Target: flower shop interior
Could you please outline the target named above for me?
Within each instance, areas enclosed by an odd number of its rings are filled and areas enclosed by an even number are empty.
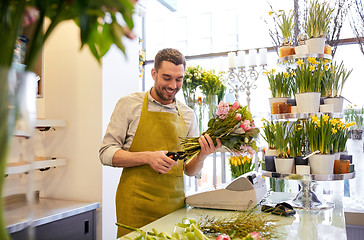
[[[78,27],[73,21],[64,21],[53,31],[44,45],[37,69],[36,127],[31,136],[25,137],[16,129],[8,155],[3,192],[5,226],[13,239],[34,239],[34,233],[39,227],[50,236],[73,229],[82,229],[72,239],[116,239],[115,195],[122,169],[101,165],[99,158],[99,149],[113,110],[120,97],[136,92],[149,90],[155,84],[151,74],[155,54],[161,49],[168,47],[179,49],[186,57],[187,63],[183,87],[176,97],[194,110],[201,134],[207,130],[209,118],[213,117],[220,101],[231,103],[238,101],[249,110],[256,126],[260,131],[254,142],[257,151],[238,157],[225,150],[218,151],[207,158],[199,178],[184,176],[186,197],[234,182],[240,175],[252,172],[265,189],[263,195],[275,204],[293,200],[295,215],[286,217],[268,213],[279,226],[274,230],[260,230],[264,239],[364,239],[364,144],[362,138],[364,112],[363,83],[364,41],[363,2],[359,0],[326,0],[328,14],[323,24],[325,41],[323,51],[309,52],[307,31],[315,27],[309,25],[312,2],[318,4],[324,2],[304,0],[285,1],[273,0],[264,1],[214,0],[186,1],[170,0],[138,0],[133,17],[135,39],[123,38],[125,54],[113,44],[102,58],[102,64],[95,60],[87,47],[81,48]],[[312,133],[317,131],[299,130],[298,125],[308,129],[323,128],[325,117],[343,124],[342,132],[343,143],[329,173],[312,172],[313,163],[299,164],[294,160],[289,170],[278,170],[278,157],[267,158],[270,147],[269,130],[280,128],[283,132],[274,132],[276,151],[281,157],[294,152],[285,141],[289,128],[295,132],[289,139],[298,138],[307,156]],[[319,92],[317,110],[300,110],[295,93]],[[317,77],[322,81],[320,90],[300,88],[298,81],[308,71],[313,79],[314,71],[319,71]],[[185,215],[175,215],[150,226],[172,235],[174,227]],[[341,98],[341,109],[326,101],[333,98]],[[331,127],[331,140],[322,144],[334,145],[335,128]],[[26,199],[27,205],[24,209],[16,202],[20,196]],[[309,203],[294,207],[309,194]],[[39,211],[51,211],[46,217],[38,218]],[[321,145],[313,156],[325,153]],[[260,191],[252,180],[254,196]],[[272,169],[268,165],[268,159],[276,159]],[[36,160],[30,164],[25,164],[30,155]],[[290,53],[284,54],[283,47],[290,47]],[[284,235],[275,235],[275,231],[282,231]],[[281,98],[276,102],[270,102],[274,98]],[[217,211],[217,216],[227,212]],[[191,207],[195,198],[190,198]],[[34,208],[40,202],[44,205]],[[288,166],[286,158],[283,165]],[[219,209],[220,202],[214,207]],[[264,235],[264,231],[273,233]],[[137,238],[136,232],[131,238]]]

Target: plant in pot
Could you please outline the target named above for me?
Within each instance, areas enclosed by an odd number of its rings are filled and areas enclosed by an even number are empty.
[[[291,55],[295,54],[294,53],[294,48],[292,44],[292,31],[295,25],[294,16],[294,11],[290,10],[287,15],[284,10],[279,10],[278,13],[272,11],[268,12],[271,17],[273,13],[277,19],[277,24],[281,32],[282,37],[283,41],[282,45],[279,48],[279,57],[283,57]]]
[[[315,113],[319,111],[321,92],[321,87],[323,72],[323,62],[319,60],[318,62],[315,57],[309,57],[305,63],[302,59],[298,59],[296,63],[297,67],[295,70],[295,74],[294,91],[296,92],[295,96],[299,113]]]
[[[261,135],[266,142],[267,142],[268,146],[264,151],[265,155],[264,157],[265,165],[265,170],[269,171],[274,172],[276,171],[275,166],[274,159],[277,153],[275,147],[275,134],[274,123],[273,121],[269,121],[263,118],[263,120],[262,118],[263,124],[262,129],[264,134],[261,133]]]
[[[324,100],[324,104],[333,104],[333,112],[343,112],[343,103],[344,99],[342,96],[342,91],[345,84],[353,69],[349,70],[345,68],[343,62],[338,65],[336,62],[331,64],[325,65],[325,69],[322,80],[323,83],[322,92],[326,98]]]
[[[290,136],[289,129],[290,129],[288,121],[278,121],[274,123],[275,135],[275,145],[277,153],[277,157],[275,158],[275,162],[276,172],[281,173],[288,174],[292,173],[293,165],[294,167],[294,160],[291,156],[290,158],[289,148]]]
[[[186,103],[190,108],[194,109],[195,107],[196,102],[195,95],[197,88],[201,85],[202,81],[202,72],[203,72],[202,68],[198,65],[196,66],[187,66],[183,82],[182,89],[184,97]]]
[[[325,47],[325,39],[328,32],[328,29],[332,16],[331,17],[333,10],[326,1],[321,3],[317,0],[314,1],[310,1],[310,7],[309,5],[307,20],[305,28],[308,38],[306,41],[309,53],[314,54],[323,54]]]
[[[290,156],[294,158],[295,162],[295,165],[308,165],[308,159],[302,159],[304,158],[305,148],[305,133],[303,125],[302,120],[297,120],[297,121],[293,123],[290,127],[289,134],[290,134],[289,138],[290,140],[288,144],[289,144],[289,150]]]
[[[334,138],[333,133],[333,123],[329,115],[323,114],[318,118],[317,115],[312,115],[305,123],[305,127],[306,133],[309,143],[311,153],[318,153],[309,157],[309,163],[311,167],[311,174],[322,174],[326,175],[329,174],[333,174],[335,156],[332,152],[332,146]]]
[[[266,72],[266,75],[268,79],[269,85],[269,89],[271,90],[272,98],[269,99],[269,102],[271,110],[271,114],[288,113],[289,111],[287,101],[292,95],[293,87],[293,75],[287,72],[279,72],[277,73],[275,69],[271,69],[273,70]]]

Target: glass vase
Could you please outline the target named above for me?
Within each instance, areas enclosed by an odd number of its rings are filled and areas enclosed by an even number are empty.
[[[195,92],[187,91],[184,92],[184,97],[186,105],[192,109],[193,109],[194,111],[196,102],[195,97]]]
[[[215,95],[206,95],[205,101],[207,106],[208,106],[208,119],[210,119],[214,117],[215,115],[217,103],[217,96]]]

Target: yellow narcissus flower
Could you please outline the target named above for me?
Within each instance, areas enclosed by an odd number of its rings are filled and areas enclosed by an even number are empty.
[[[289,76],[289,75],[286,71],[283,75],[284,78],[288,78]]]
[[[309,57],[308,60],[309,63],[313,64],[317,64],[316,58],[313,57]]]
[[[332,127],[331,131],[334,135],[335,134],[337,133],[337,129],[333,128]]]
[[[329,69],[329,65],[325,65],[324,68],[327,72]]]
[[[268,13],[270,17],[274,12],[272,11],[270,11]]]
[[[298,59],[297,61],[297,65],[300,66],[304,64],[304,61],[302,59]]]
[[[317,122],[318,118],[316,115],[312,115],[311,118],[311,119],[313,122]]]
[[[334,126],[338,125],[339,126],[340,121],[337,119],[332,119],[331,118],[330,123]],[[324,118],[324,120],[325,120],[325,119]]]
[[[330,118],[329,115],[325,114],[323,116],[323,122],[326,123],[329,119]]]
[[[313,65],[310,65],[309,68],[310,71],[315,71],[316,69],[317,68]]]

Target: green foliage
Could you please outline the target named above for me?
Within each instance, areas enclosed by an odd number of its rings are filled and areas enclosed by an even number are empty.
[[[289,132],[289,122],[287,121],[278,121],[274,123],[274,131],[275,129],[274,140],[275,146],[277,153],[277,157],[282,158],[290,158],[288,149],[290,139]]]
[[[10,66],[12,61],[13,51],[17,37],[20,33],[22,29],[22,25],[25,9],[31,8],[35,8],[39,10],[39,18],[35,25],[34,31],[27,46],[27,52],[25,60],[25,64],[28,69],[32,70],[44,44],[52,32],[60,23],[68,20],[72,20],[79,26],[81,46],[88,45],[91,52],[97,61],[101,62],[101,58],[108,51],[112,44],[114,44],[125,53],[125,48],[121,40],[125,33],[125,29],[116,22],[116,14],[121,13],[123,18],[130,30],[133,28],[133,21],[132,17],[134,6],[130,0],[96,0],[88,1],[50,0],[35,0],[31,1],[23,0],[8,0],[0,2],[0,10],[1,14],[0,21],[0,52],[2,52],[0,59],[0,65],[5,66]],[[110,19],[104,21],[107,14]],[[49,24],[45,24],[46,19],[49,19]]]
[[[271,15],[274,13],[277,17],[278,21],[277,24],[281,32],[283,40],[283,44],[288,44],[292,42],[292,31],[295,25],[294,17],[294,13],[291,9],[287,15],[284,10],[279,10],[278,13],[274,12],[270,12],[269,14]]]
[[[345,84],[353,69],[349,70],[345,69],[343,62],[342,61],[339,65],[335,62],[332,64],[324,65],[325,70],[323,74],[322,83],[322,90],[323,96],[330,97],[337,97],[341,96],[344,84]]]
[[[269,121],[265,119],[262,119],[263,123],[263,125],[262,127],[264,135],[262,133],[261,135],[263,138],[267,143],[269,148],[271,149],[275,149],[275,134],[274,123],[273,121]]]
[[[307,34],[309,38],[314,38],[323,37],[325,38],[328,32],[329,25],[332,18],[332,14],[334,10],[334,9],[331,8],[327,2],[320,3],[318,0],[311,0],[310,2],[310,6],[308,12],[308,17],[306,25],[306,34]]]
[[[271,91],[272,95],[272,97],[291,97],[293,93],[294,79],[294,78],[293,74],[286,72],[282,72],[276,73],[275,69],[270,70],[272,71],[266,72],[266,73],[269,83],[269,87]]]
[[[291,125],[289,132],[289,139],[290,137],[289,146],[290,156],[292,157],[301,156],[304,151],[305,139],[305,133],[301,120],[297,120],[294,124]]]
[[[320,59],[318,62],[315,58],[308,58],[308,62],[304,63],[302,59],[297,60],[297,67],[295,71],[295,92],[301,93],[308,92],[321,92],[321,87],[324,69],[323,68],[323,63]]]

